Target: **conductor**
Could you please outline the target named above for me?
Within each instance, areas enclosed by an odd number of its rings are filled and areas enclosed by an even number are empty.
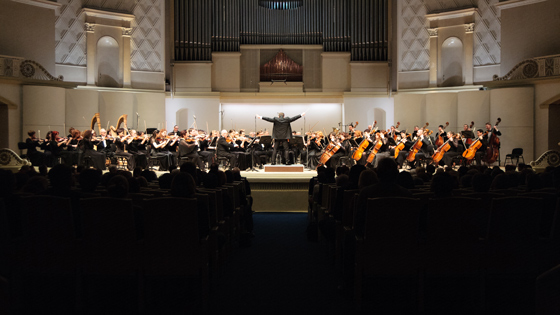
[[[305,115],[305,112],[299,115],[292,117],[285,117],[283,112],[279,112],[278,117],[268,118],[270,117],[263,117],[257,114],[256,117],[263,120],[271,122],[275,125],[273,125],[272,139],[274,139],[274,144],[272,158],[272,163],[274,166],[277,151],[279,147],[283,147],[286,164],[288,164],[289,158],[289,146],[288,142],[292,135],[292,131],[290,123],[300,118]]]

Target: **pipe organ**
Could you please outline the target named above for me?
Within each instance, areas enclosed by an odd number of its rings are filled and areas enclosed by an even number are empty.
[[[211,61],[213,52],[235,52],[240,50],[240,45],[322,45],[325,52],[350,52],[352,61],[388,61],[388,0],[318,0],[284,1],[228,0],[174,0],[174,60],[179,61]]]

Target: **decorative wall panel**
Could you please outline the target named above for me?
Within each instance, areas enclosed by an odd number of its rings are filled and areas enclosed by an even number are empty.
[[[131,48],[131,71],[144,71],[163,72],[164,66],[164,1],[154,0],[58,0],[62,5],[59,15],[56,19],[56,63],[60,64],[82,66],[86,66],[86,46],[85,17],[81,12],[84,7],[103,10],[116,11],[135,15],[132,25]]]
[[[500,49],[501,25],[499,12],[494,6],[499,0],[404,0],[399,2],[398,20],[400,33],[399,44],[400,64],[399,71],[429,70],[429,35],[427,29],[429,25],[425,17],[426,14],[430,14],[476,7],[479,13],[475,17],[474,38],[474,66],[491,65],[500,64]]]

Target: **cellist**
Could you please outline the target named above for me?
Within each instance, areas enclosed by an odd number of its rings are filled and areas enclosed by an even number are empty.
[[[459,142],[460,142],[458,138],[459,138],[460,135],[458,135],[451,131],[448,131],[446,135],[446,139],[452,139],[448,142],[450,146],[449,150],[443,155],[442,161],[444,165],[452,167],[453,165],[453,158],[462,154],[461,150],[462,146],[460,146]]]
[[[480,148],[476,151],[475,158],[477,165],[481,165],[481,162],[486,153],[487,146],[488,144],[487,140],[487,136],[482,129],[478,129],[477,132],[477,137],[481,143],[482,144]]]
[[[420,149],[415,155],[414,161],[412,162],[411,167],[411,168],[415,168],[419,161],[424,159],[427,157],[431,156],[433,151],[433,147],[424,132],[424,129],[418,129],[416,132],[416,137],[414,138],[413,139],[412,143],[410,147],[413,147],[416,142],[418,141],[422,142],[422,145]],[[411,153],[413,152],[409,152],[409,154]]]

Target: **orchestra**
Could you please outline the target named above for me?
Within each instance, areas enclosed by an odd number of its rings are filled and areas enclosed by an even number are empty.
[[[363,130],[359,130],[357,121],[348,125],[349,133],[336,129],[326,135],[322,130],[309,130],[303,134],[293,131],[289,141],[272,139],[268,130],[251,131],[247,134],[244,129],[236,130],[205,130],[194,128],[182,129],[176,124],[169,135],[166,129],[154,130],[151,135],[126,127],[126,115],[121,116],[117,127],[110,126],[111,136],[99,124],[99,114],[95,115],[90,129],[81,132],[70,127],[68,136],[62,139],[56,130],[48,131],[45,139],[37,138],[35,130],[29,130],[26,142],[29,158],[34,166],[45,165],[51,167],[60,163],[72,166],[80,165],[84,157],[90,157],[94,167],[102,169],[111,164],[121,165],[132,172],[136,166],[145,169],[151,166],[148,162],[150,156],[157,160],[157,170],[165,171],[178,166],[185,161],[193,162],[203,172],[221,157],[225,157],[230,168],[238,167],[242,170],[254,167],[262,169],[265,164],[275,164],[278,157],[285,164],[301,164],[311,171],[323,166],[335,168],[343,164],[348,166],[358,164],[374,168],[382,158],[393,158],[401,169],[414,168],[423,163],[451,167],[473,163],[494,163],[499,156],[499,137],[501,133],[497,127],[501,119],[495,124],[485,123],[485,129],[476,129],[476,136],[473,131],[474,123],[464,124],[461,132],[445,131],[450,122],[439,125],[434,137],[428,122],[422,127],[414,126],[412,134],[400,127],[400,122],[384,130],[378,129],[376,121]],[[94,123],[98,123],[99,137],[95,134]],[[284,154],[273,155],[277,151]]]

